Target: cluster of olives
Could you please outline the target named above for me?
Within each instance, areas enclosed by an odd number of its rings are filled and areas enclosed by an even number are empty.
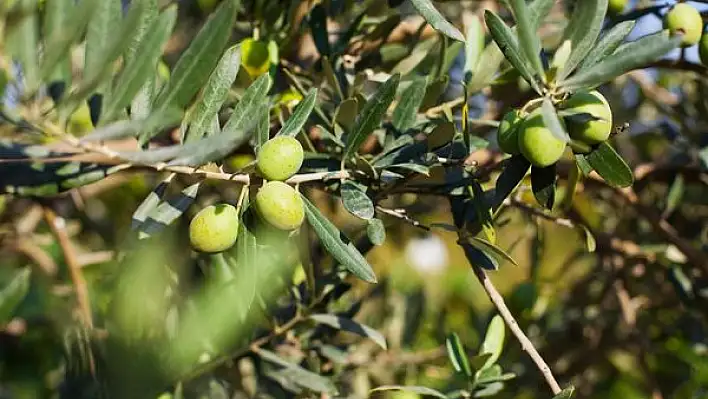
[[[530,112],[515,110],[508,112],[503,118],[499,126],[497,139],[500,148],[505,152],[513,155],[521,154],[535,167],[547,167],[557,162],[562,156],[565,150],[566,143],[554,136],[544,123],[540,107]],[[572,140],[580,145],[575,147],[577,152],[579,148],[590,148],[608,139],[612,128],[612,114],[610,106],[604,97],[597,91],[577,92],[559,104],[559,108],[567,116],[561,121]]]
[[[257,157],[257,169],[266,181],[256,195],[254,207],[257,215],[270,226],[281,231],[292,231],[300,227],[304,220],[304,204],[298,192],[292,187],[284,182],[299,170],[305,157],[301,144],[294,138],[281,136],[270,140],[263,145]],[[191,243],[194,249],[200,252],[211,253],[221,252],[233,246],[237,239],[239,228],[239,215],[236,208],[228,204],[218,204],[209,206],[199,211],[191,221],[189,230]]]
[[[704,34],[704,26],[702,17],[699,11],[691,5],[686,3],[678,3],[671,8],[665,15],[664,20],[664,25],[671,35],[682,34],[681,47],[688,47],[699,44],[699,54],[702,63],[708,65],[708,34]]]

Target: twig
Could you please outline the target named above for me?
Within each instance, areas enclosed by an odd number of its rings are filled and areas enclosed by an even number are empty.
[[[65,220],[57,215],[51,208],[45,206],[44,211],[45,219],[56,238],[62,250],[76,294],[82,321],[87,328],[92,328],[93,326],[90,304],[87,287],[81,271],[81,265],[79,262],[77,254],[68,234],[65,227]]]
[[[399,219],[407,223],[412,225],[412,226],[420,228],[426,231],[430,231],[431,229],[429,226],[425,225],[420,222],[409,217],[405,212],[405,210],[395,210],[382,207],[377,205],[376,209],[380,212]]]
[[[551,369],[535,348],[533,344],[521,329],[505,303],[503,298],[497,290],[483,269],[475,265],[471,265],[473,272],[482,285],[485,291],[497,309],[507,325],[521,345],[523,350],[529,355],[536,366],[542,374],[554,395],[561,393],[561,388],[552,373]]]

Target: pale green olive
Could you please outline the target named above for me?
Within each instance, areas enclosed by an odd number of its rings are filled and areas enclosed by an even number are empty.
[[[263,145],[258,154],[257,161],[257,166],[259,171],[265,179],[269,180],[284,181],[296,173],[301,167],[304,157],[304,152],[302,146],[295,138],[286,136],[279,136],[268,141]]]
[[[568,131],[570,137],[589,145],[597,144],[607,140],[611,132],[613,120],[612,115],[612,111],[609,104],[602,94],[596,91],[590,92],[579,92],[573,95],[562,104],[564,110],[568,111],[574,115],[565,118]]]
[[[546,167],[552,165],[560,159],[565,149],[566,144],[564,141],[557,139],[545,125],[541,113],[534,113],[524,121],[519,129],[519,148],[521,153],[533,166],[540,167]]]
[[[500,149],[506,153],[514,155],[519,154],[518,135],[519,127],[522,121],[518,110],[513,110],[506,113],[501,121],[497,131],[497,141]]]
[[[237,210],[232,206],[228,204],[219,204],[206,207],[198,212],[190,222],[189,230],[190,240],[194,249],[201,252],[212,253],[221,252],[233,246],[237,239],[239,228],[239,216]]]
[[[689,47],[699,42],[703,29],[703,23],[702,18],[698,10],[694,7],[685,3],[678,3],[665,15],[664,24],[672,36],[678,34],[682,34],[681,47]]]
[[[703,64],[704,65],[708,65],[708,33],[704,34],[703,34],[700,40],[699,45],[699,55],[700,59]]]
[[[609,0],[608,7],[608,11],[613,14],[619,14],[623,13],[628,4],[628,0]]]
[[[265,222],[279,230],[290,231],[297,229],[303,223],[305,215],[304,210],[304,204],[298,192],[287,184],[279,181],[271,181],[264,184],[262,188],[257,193],[255,201],[255,205],[257,213]]]

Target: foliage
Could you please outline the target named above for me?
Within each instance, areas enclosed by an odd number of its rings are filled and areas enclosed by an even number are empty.
[[[0,397],[132,398],[311,397],[516,397],[698,398],[706,394],[706,301],[708,297],[708,232],[705,199],[708,172],[706,70],[684,47],[676,59],[666,59],[685,43],[686,28],[646,32],[647,18],[663,17],[674,4],[646,1],[629,8],[607,0],[474,2],[453,1],[145,0],[0,0],[0,135],[1,244],[0,301]]]

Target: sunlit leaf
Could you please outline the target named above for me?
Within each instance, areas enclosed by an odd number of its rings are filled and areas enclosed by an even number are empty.
[[[553,397],[553,399],[570,399],[574,396],[575,389],[572,385],[562,390],[560,393]]]
[[[12,319],[14,312],[17,307],[23,300],[27,294],[30,284],[31,268],[24,268],[14,273],[13,277],[9,281],[9,282],[0,288],[0,325],[3,325]]]
[[[293,113],[284,124],[276,136],[288,136],[293,137],[297,135],[305,125],[309,118],[313,110],[317,100],[318,92],[316,88],[312,88],[303,99],[296,107]]]
[[[465,349],[456,333],[450,333],[446,340],[446,346],[448,357],[452,364],[456,372],[461,373],[468,377],[472,377],[472,370],[470,367]]]
[[[404,132],[412,127],[415,123],[418,112],[426,92],[427,82],[425,78],[421,77],[412,81],[409,87],[404,90],[402,94],[399,102],[394,110],[392,119],[393,125],[399,132]]]
[[[616,187],[628,187],[632,185],[634,181],[633,172],[618,153],[607,142],[603,142],[589,154],[585,155],[585,159],[602,178],[609,184]]]
[[[340,187],[342,200],[345,209],[355,216],[365,220],[373,219],[374,213],[374,207],[373,203],[366,193],[365,188],[360,185],[350,181],[345,181]]]
[[[461,32],[446,20],[434,6],[430,0],[410,0],[413,5],[420,14],[433,28],[452,39],[462,42],[466,40],[465,39]]]
[[[366,232],[369,239],[373,244],[378,246],[382,245],[385,241],[386,237],[386,232],[385,227],[383,223],[380,219],[372,218],[367,221],[367,227]]]
[[[539,37],[536,31],[536,28],[532,22],[528,6],[525,0],[512,0],[511,4],[517,24],[517,30],[521,49],[525,59],[529,62],[537,75],[543,77],[545,72],[541,61],[540,54],[541,46]]]
[[[505,325],[503,320],[500,315],[495,315],[488,325],[484,340],[481,347],[480,352],[482,355],[488,353],[492,355],[487,360],[482,368],[485,369],[490,367],[495,364],[502,352],[505,338]]]
[[[584,60],[595,44],[602,26],[608,6],[608,0],[586,0],[574,3],[573,14],[568,24],[564,39],[570,41],[571,45],[571,52],[568,59],[564,64],[563,68],[559,71],[557,79],[562,81],[566,77]]]
[[[593,66],[604,59],[615,51],[634,28],[636,21],[624,21],[617,24],[602,37],[588,54],[578,67],[578,72]]]

